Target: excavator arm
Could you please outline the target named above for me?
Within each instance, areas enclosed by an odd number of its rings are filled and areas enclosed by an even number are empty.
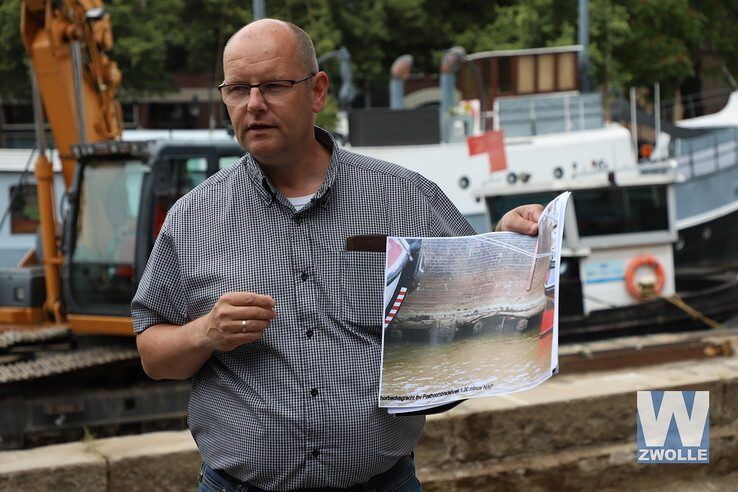
[[[116,64],[105,53],[111,49],[113,41],[109,15],[104,12],[102,0],[24,0],[21,5],[21,36],[29,57],[36,85],[60,157],[65,187],[69,190],[74,177],[76,162],[71,145],[119,139],[122,133],[122,110],[116,96],[122,77]],[[54,208],[53,169],[45,153],[45,148],[42,144],[35,164],[46,290],[46,300],[44,304],[44,318],[62,322],[65,318],[60,295],[60,269],[62,257],[56,235],[56,222]]]
[[[43,104],[62,163],[65,184],[67,188],[71,185],[76,161],[71,150],[72,144],[118,139],[122,133],[122,111],[116,95],[121,83],[121,74],[116,63],[110,60],[106,54],[112,47],[113,41],[109,14],[104,13],[102,0],[24,0],[21,7],[21,35],[30,60]]]

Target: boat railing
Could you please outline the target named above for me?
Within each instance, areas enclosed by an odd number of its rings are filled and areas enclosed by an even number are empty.
[[[495,100],[492,113],[494,130],[502,129],[508,137],[541,135],[545,134],[564,133],[589,129],[602,128],[604,123],[601,95],[596,93],[581,94],[577,92],[562,93],[530,96],[500,97]]]
[[[732,88],[721,88],[714,90],[682,95],[678,98],[667,99],[662,101],[660,105],[662,118],[671,121],[673,118],[676,105],[681,104],[683,118],[691,118],[714,112],[725,106],[732,92]]]
[[[676,139],[671,146],[671,152],[677,162],[679,173],[687,179],[695,177],[704,176],[738,165],[738,128],[731,128],[688,139]]]

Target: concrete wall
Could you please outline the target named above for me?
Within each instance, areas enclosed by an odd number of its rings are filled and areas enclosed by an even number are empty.
[[[398,319],[411,318],[421,313],[434,312],[444,313],[473,312],[486,312],[510,308],[525,309],[541,304],[544,299],[543,287],[548,271],[548,257],[538,258],[534,273],[533,288],[527,291],[533,258],[513,248],[498,248],[492,256],[483,261],[479,260],[491,246],[484,238],[471,242],[465,239],[442,241],[427,238],[423,240],[421,251],[425,274],[418,273],[416,278],[419,282],[418,295],[423,294],[422,299],[416,299],[414,291],[408,295],[398,315]],[[533,252],[535,248],[535,237],[518,237],[517,247],[525,251]],[[494,305],[480,304],[478,299],[494,299]],[[549,246],[541,245],[540,253],[548,252]]]

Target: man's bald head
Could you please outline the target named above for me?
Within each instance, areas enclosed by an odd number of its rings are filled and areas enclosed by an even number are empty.
[[[258,41],[265,33],[280,34],[286,34],[290,36],[295,43],[295,49],[300,65],[308,72],[314,73],[319,71],[315,49],[312,41],[308,34],[298,26],[292,23],[274,19],[261,19],[252,22],[239,29],[227,42],[224,49],[224,61],[227,60],[229,51],[237,49],[236,40],[243,39]]]

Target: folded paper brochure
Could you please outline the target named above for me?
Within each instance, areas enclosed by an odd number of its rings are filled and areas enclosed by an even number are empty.
[[[463,399],[512,393],[536,387],[555,373],[558,366],[558,303],[560,256],[566,204],[570,193],[565,192],[549,203],[539,218],[539,235],[531,236],[508,232],[497,232],[465,237],[430,238],[387,237],[381,371],[379,405],[392,413],[417,412]]]

